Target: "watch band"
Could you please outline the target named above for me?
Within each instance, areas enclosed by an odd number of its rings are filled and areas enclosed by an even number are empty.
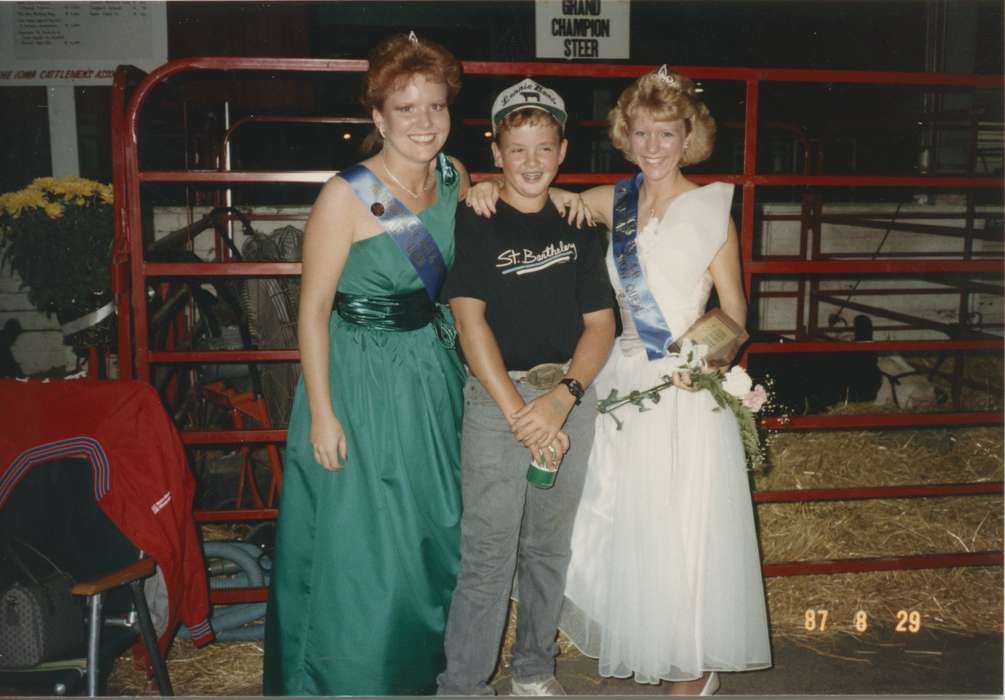
[[[560,380],[560,384],[564,384],[575,399],[575,405],[579,406],[584,395],[585,391],[582,385],[575,378],[566,377]]]

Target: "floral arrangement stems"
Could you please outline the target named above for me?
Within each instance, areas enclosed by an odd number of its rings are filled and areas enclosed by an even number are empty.
[[[613,412],[629,404],[635,406],[640,413],[650,410],[646,405],[647,401],[656,405],[661,399],[661,392],[673,385],[672,374],[679,372],[689,376],[693,388],[710,392],[717,405],[714,410],[730,409],[737,420],[741,439],[749,467],[755,469],[763,467],[765,459],[755,415],[769,398],[763,385],[754,385],[750,377],[742,367],[734,366],[724,375],[717,371],[707,371],[705,360],[707,349],[703,344],[694,344],[686,338],[682,344],[680,352],[671,354],[664,360],[670,373],[661,376],[661,383],[643,390],[634,390],[622,397],[616,389],[612,389],[609,395],[598,403],[598,412],[610,416],[615,422],[618,430],[622,430],[623,422]]]
[[[644,390],[634,390],[624,397],[619,396],[617,389],[612,389],[608,397],[598,402],[597,409],[599,413],[608,415],[615,421],[617,430],[622,430],[623,422],[613,413],[616,409],[629,404],[635,405],[640,413],[650,410],[645,405],[646,399],[654,404],[659,403],[661,391],[673,386],[672,378],[668,375],[661,375],[662,383]]]

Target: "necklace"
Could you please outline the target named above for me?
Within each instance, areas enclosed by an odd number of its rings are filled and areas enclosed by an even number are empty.
[[[427,170],[421,190],[417,194],[405,186],[389,169],[386,164],[383,149],[380,154],[383,168],[385,172],[397,185],[414,199],[419,200],[422,194],[426,192],[431,188],[432,184],[429,179],[429,174]]]
[[[674,199],[679,193],[671,193],[655,200],[649,210],[649,219],[656,218],[656,212],[659,205],[665,202],[668,203]]]

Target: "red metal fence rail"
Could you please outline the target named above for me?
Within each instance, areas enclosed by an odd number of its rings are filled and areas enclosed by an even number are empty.
[[[139,161],[140,117],[154,88],[175,75],[203,71],[239,71],[278,74],[359,73],[367,68],[364,60],[212,57],[186,59],[170,62],[147,75],[132,92],[124,112],[120,112],[127,78],[124,68],[116,74],[113,139],[115,143],[117,251],[128,257],[128,280],[123,266],[116,278],[119,317],[124,326],[119,335],[120,372],[150,381],[153,365],[178,364],[297,361],[296,350],[271,350],[178,352],[152,349],[148,344],[147,281],[153,279],[300,275],[300,263],[155,263],[144,260],[141,211],[144,183],[169,183],[214,185],[324,183],[335,171],[141,170]],[[780,186],[818,187],[1000,189],[998,177],[767,174],[757,172],[760,88],[766,82],[830,83],[1002,89],[1002,76],[918,73],[693,67],[675,67],[695,80],[739,81],[745,85],[743,172],[692,176],[697,182],[723,181],[737,184],[741,191],[740,237],[744,287],[749,297],[754,292],[754,278],[773,275],[817,277],[836,274],[878,275],[1003,274],[1002,259],[939,260],[935,259],[814,260],[757,257],[753,246],[757,188]],[[1001,410],[907,414],[797,416],[784,421],[767,418],[764,426],[787,430],[1001,425],[1005,415]],[[766,576],[929,567],[1002,565],[1001,551],[937,555],[765,564]],[[917,485],[855,489],[766,492],[755,494],[756,503],[872,498],[941,497],[1002,493],[1002,482],[986,484]],[[1001,351],[1005,346],[999,337],[973,340],[915,340],[856,343],[833,342],[751,343],[745,353],[866,351]],[[654,66],[599,64],[463,62],[466,78],[481,76],[522,76],[631,79],[652,70]],[[286,440],[285,430],[185,431],[182,441],[191,446],[275,444]],[[275,517],[275,509],[199,512],[196,519],[204,522]],[[625,173],[562,173],[558,182],[579,185],[609,184],[624,177]],[[240,591],[214,594],[217,602],[262,598],[262,591]],[[474,173],[475,181],[486,174]]]

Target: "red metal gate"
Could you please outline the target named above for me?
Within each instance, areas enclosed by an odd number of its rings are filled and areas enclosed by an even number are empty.
[[[140,119],[155,87],[180,74],[203,71],[241,71],[253,74],[351,73],[365,71],[366,61],[274,58],[194,58],[170,62],[151,73],[130,90],[137,73],[120,67],[115,77],[113,119],[116,225],[115,290],[120,322],[119,345],[120,373],[150,381],[152,366],[163,364],[235,363],[297,361],[296,350],[176,352],[149,348],[147,281],[153,279],[300,275],[300,263],[154,263],[145,261],[142,239],[143,184],[160,183],[219,186],[266,183],[324,183],[334,171],[232,171],[225,167],[218,170],[142,170],[139,163]],[[917,276],[921,274],[988,273],[1002,276],[1003,259],[934,260],[930,259],[838,260],[770,259],[754,254],[755,220],[758,187],[797,186],[811,190],[821,187],[999,189],[1002,181],[995,177],[796,175],[762,174],[757,170],[760,86],[777,82],[984,88],[1001,89],[1003,76],[876,72],[690,67],[673,68],[699,81],[741,81],[745,87],[742,173],[688,176],[700,183],[719,181],[734,183],[742,190],[740,233],[744,286],[749,298],[755,290],[754,279],[788,274],[811,280],[830,274]],[[948,411],[922,414],[820,415],[763,420],[765,428],[788,430],[1001,425],[1005,414],[1000,411]],[[767,576],[958,566],[1002,565],[1001,551],[951,554],[768,564],[763,568]],[[1004,484],[996,483],[921,485],[758,492],[754,496],[756,503],[1001,494]],[[744,353],[776,353],[930,351],[1001,351],[1005,345],[998,337],[977,339],[884,341],[861,343],[804,341],[784,344],[754,343]],[[628,80],[650,71],[651,65],[463,62],[465,76],[525,76]],[[183,432],[183,441],[190,446],[279,444],[286,440],[284,429]],[[201,522],[275,518],[274,509],[197,512]],[[626,173],[562,173],[559,183],[586,185],[616,182]],[[216,602],[263,598],[263,591],[215,592]],[[487,174],[473,173],[475,181]]]

